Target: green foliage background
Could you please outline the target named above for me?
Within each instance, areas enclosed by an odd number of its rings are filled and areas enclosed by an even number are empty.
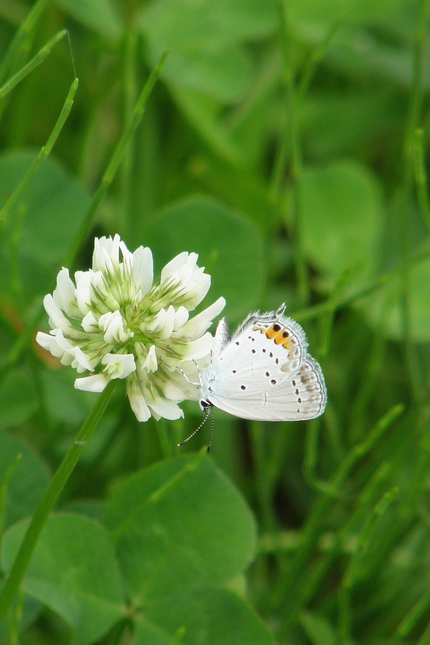
[[[136,423],[120,386],[40,539],[18,602],[0,631],[0,642],[15,644],[186,645],[310,645],[430,643],[429,539],[430,459],[430,217],[426,172],[429,114],[429,0],[56,0],[0,0],[0,496],[3,575],[9,571],[24,531],[51,477],[94,403],[95,395],[74,390],[72,369],[61,369],[32,343],[37,328],[47,328],[40,306],[62,265],[74,270],[89,268],[94,236],[120,234],[132,251],[141,244],[152,248],[157,271],[179,251],[197,252],[213,280],[209,300],[225,295],[225,314],[234,328],[252,309],[274,310],[285,300],[288,313],[302,323],[327,379],[329,402],[325,416],[306,424],[247,423],[215,410],[215,437],[210,457],[204,453],[209,431],[206,427],[183,449],[175,446],[202,421],[197,403],[184,403],[184,421]],[[141,115],[134,109],[142,89],[166,48],[170,54]],[[116,151],[122,135],[130,136],[118,167]]]

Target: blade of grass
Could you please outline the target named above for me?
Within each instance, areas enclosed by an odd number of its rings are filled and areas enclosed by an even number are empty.
[[[297,584],[293,588],[295,593],[291,593],[287,611],[284,612],[285,620],[284,629],[287,629],[294,619],[317,594],[336,557],[343,556],[351,553],[351,547],[347,545],[356,525],[365,521],[374,505],[375,496],[392,471],[392,464],[384,463],[377,470],[359,494],[357,499],[356,508],[351,514],[342,527],[338,528],[329,541],[329,536],[323,536],[327,545],[325,548],[321,547],[318,551],[322,553],[315,565],[303,570],[301,575],[297,580]],[[299,536],[296,543],[300,543]]]
[[[331,499],[341,493],[342,487],[347,477],[357,462],[363,458],[381,438],[387,430],[402,413],[405,408],[401,405],[396,405],[384,415],[369,433],[365,439],[352,448],[339,467],[337,472],[333,477],[325,493],[321,494],[301,532],[301,537],[299,545],[288,570],[283,578],[277,593],[281,605],[285,603],[284,599],[289,597],[288,591],[292,588],[301,574],[306,563],[313,551],[321,531],[321,521]]]
[[[298,96],[300,103],[303,101],[318,67],[321,62],[339,30],[345,22],[345,16],[341,14],[328,30],[325,36],[319,45],[312,49],[309,60],[304,67],[304,72],[300,81],[298,89]]]
[[[129,123],[132,115],[137,93],[136,82],[138,59],[138,36],[134,25],[130,24],[126,30],[124,38],[123,71],[124,119],[124,124]],[[134,139],[130,138],[124,157],[122,164],[121,181],[122,230],[122,238],[126,240],[131,238],[133,227],[133,219],[131,209],[131,194],[133,178]],[[121,221],[121,217],[116,219]]]
[[[10,465],[7,469],[0,486],[0,542],[2,541],[4,529],[5,512],[5,508],[7,496],[8,489],[10,480],[16,469],[23,455],[18,454]]]
[[[26,19],[23,21],[15,35],[0,65],[0,82],[1,84],[8,74],[19,68],[30,50],[31,45],[31,41],[37,21],[50,0],[38,0],[28,13]]]
[[[401,622],[394,636],[394,643],[398,643],[402,640],[408,637],[418,622],[429,609],[430,607],[430,591],[426,592],[418,602],[416,602],[407,615]],[[418,645],[422,645],[430,643],[430,623],[425,630],[421,638],[418,643]]]
[[[42,63],[49,54],[54,46],[67,34],[67,30],[61,30],[49,41],[44,45],[34,57],[0,88],[0,100],[4,98],[13,88],[35,68]]]
[[[423,129],[417,128],[414,134],[413,150],[414,168],[415,179],[418,201],[422,216],[428,229],[430,230],[430,204],[428,191],[427,174],[425,164],[424,137]]]
[[[70,252],[63,265],[72,267],[79,249],[88,232],[95,214],[102,201],[104,200],[125,152],[130,138],[137,128],[143,115],[146,103],[158,77],[161,72],[167,57],[166,51],[161,58],[157,67],[153,70],[144,86],[133,111],[132,117],[127,129],[121,138],[113,154],[99,186],[92,200],[81,227],[75,239]],[[17,340],[6,358],[5,367],[9,368],[17,362],[30,341],[35,329],[42,318],[44,310],[41,304],[30,321],[26,330]]]
[[[316,467],[318,459],[318,444],[319,432],[321,425],[321,420],[317,419],[308,424],[307,428],[305,443],[305,450],[303,464],[303,473],[307,482],[311,487],[324,491],[328,484],[319,479],[316,472]],[[346,269],[340,277],[326,302],[329,307],[323,315],[321,320],[320,343],[318,358],[324,358],[328,355],[330,338],[336,309],[342,293],[350,280],[351,274],[350,269]],[[338,459],[342,458],[343,452],[341,438],[336,425],[328,424],[332,446]]]
[[[352,294],[340,299],[337,304],[337,311],[341,309],[349,306],[370,295],[379,289],[385,286],[398,277],[404,269],[406,263],[411,267],[418,263],[427,259],[430,257],[430,251],[426,250],[418,253],[400,264],[395,269],[385,272],[365,287]],[[332,308],[332,304],[329,299],[323,302],[292,313],[291,316],[299,322],[312,319],[320,316],[328,311]]]
[[[408,206],[412,193],[414,170],[414,150],[415,134],[421,117],[423,96],[423,70],[426,53],[425,48],[430,5],[429,0],[420,0],[419,4],[418,25],[415,36],[413,64],[413,74],[412,91],[410,95],[404,141],[403,177],[398,197],[396,218],[401,219],[402,233],[401,251],[404,262],[404,269],[402,275],[402,288],[400,296],[400,306],[401,322],[403,329],[403,345],[406,361],[410,374],[411,391],[416,401],[420,398],[423,380],[420,367],[412,340],[411,327],[413,313],[411,309],[410,284],[410,264],[406,261],[410,258],[413,241],[411,235],[412,228],[409,219],[404,215],[409,211]]]
[[[358,537],[358,543],[357,548],[352,556],[342,579],[339,591],[339,618],[338,641],[339,644],[347,642],[351,639],[351,625],[352,621],[351,602],[351,591],[357,578],[357,572],[366,550],[377,520],[384,514],[388,507],[399,495],[399,488],[395,487],[385,493],[372,510],[372,513],[368,516],[363,528]]]
[[[6,615],[14,600],[30,563],[31,558],[41,533],[52,510],[87,444],[90,440],[104,413],[113,393],[116,381],[111,381],[99,397],[80,430],[73,445],[66,454],[50,483],[28,527],[10,572],[0,594],[0,620]]]
[[[267,471],[267,449],[265,439],[264,427],[261,422],[255,421],[250,423],[250,437],[252,444],[252,452],[254,463],[255,484],[256,498],[258,499],[259,509],[261,516],[261,523],[264,531],[273,530],[276,524],[274,519],[273,506],[271,497],[273,481],[269,479]]]
[[[60,114],[58,119],[45,145],[40,150],[30,168],[0,212],[0,224],[5,222],[10,211],[22,194],[28,184],[50,153],[61,131],[73,105],[74,99],[78,86],[78,79],[75,79],[72,83]]]
[[[298,117],[298,104],[297,93],[294,76],[295,72],[292,66],[293,57],[291,50],[287,5],[286,0],[278,0],[278,4],[280,20],[281,42],[283,55],[284,79],[286,89],[288,121],[286,125],[288,134],[281,143],[279,155],[274,170],[272,191],[279,192],[279,185],[285,170],[288,149],[290,153],[290,200],[292,217],[295,267],[298,286],[299,301],[303,307],[308,301],[310,290],[308,270],[304,255],[302,234],[300,185],[302,170],[302,158],[300,142],[300,131]]]
[[[95,214],[103,200],[104,200],[119,167],[128,149],[129,143],[139,124],[143,115],[148,98],[165,64],[168,55],[167,51],[162,54],[159,64],[152,71],[143,88],[136,103],[129,123],[115,149],[101,180],[100,185],[95,193],[80,229],[74,241],[70,252],[65,261],[65,266],[71,268],[75,262],[77,254],[89,231]]]

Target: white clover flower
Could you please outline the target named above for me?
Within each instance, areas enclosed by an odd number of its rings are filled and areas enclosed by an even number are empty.
[[[91,270],[75,272],[75,285],[65,267],[58,273],[56,290],[44,297],[44,307],[49,317],[50,333],[38,332],[36,341],[65,365],[71,365],[80,373],[89,371],[89,375],[76,379],[75,388],[100,393],[113,378],[126,379],[128,399],[138,421],[147,421],[149,417],[175,419],[184,415],[177,404],[186,399],[197,399],[198,391],[185,378],[184,373],[195,378],[195,360],[208,360],[214,339],[207,330],[213,320],[223,309],[226,300],[221,298],[190,320],[189,313],[203,300],[210,286],[210,276],[197,266],[198,254],[185,252],[178,255],[163,268],[159,282],[153,283],[153,263],[151,249],[140,247],[132,254],[119,236],[113,237],[96,239]]]

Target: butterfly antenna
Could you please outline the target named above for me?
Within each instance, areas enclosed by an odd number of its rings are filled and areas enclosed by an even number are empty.
[[[186,444],[189,440],[193,438],[206,422],[209,415],[210,410],[209,406],[205,411],[205,416],[203,420],[197,428],[182,442],[176,445],[179,447],[181,447]],[[212,431],[211,433],[211,437],[209,446],[209,448],[212,440]]]
[[[211,423],[210,434],[210,438],[209,443],[207,447],[207,451],[209,454],[212,443],[213,436],[214,424],[215,419],[213,414],[212,413]],[[209,414],[209,411],[208,412]]]

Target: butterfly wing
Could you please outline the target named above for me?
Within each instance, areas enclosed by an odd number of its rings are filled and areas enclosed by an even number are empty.
[[[268,314],[261,316],[252,314],[238,330],[231,340],[225,341],[227,334],[222,325],[217,330],[219,352],[214,352],[211,369],[202,376],[202,403],[215,406],[237,417],[254,420],[283,421],[310,419],[320,415],[324,410],[326,402],[326,392],[324,380],[320,366],[306,351],[307,343],[303,330],[295,321],[278,314]]]
[[[246,372],[223,380],[223,387],[215,387],[214,391],[208,398],[211,404],[232,415],[245,419],[263,421],[289,421],[308,420],[318,417],[324,412],[327,397],[324,379],[320,366],[311,356],[307,354],[302,366],[293,377],[289,376],[274,383],[254,383]],[[242,389],[246,382],[245,389]]]

